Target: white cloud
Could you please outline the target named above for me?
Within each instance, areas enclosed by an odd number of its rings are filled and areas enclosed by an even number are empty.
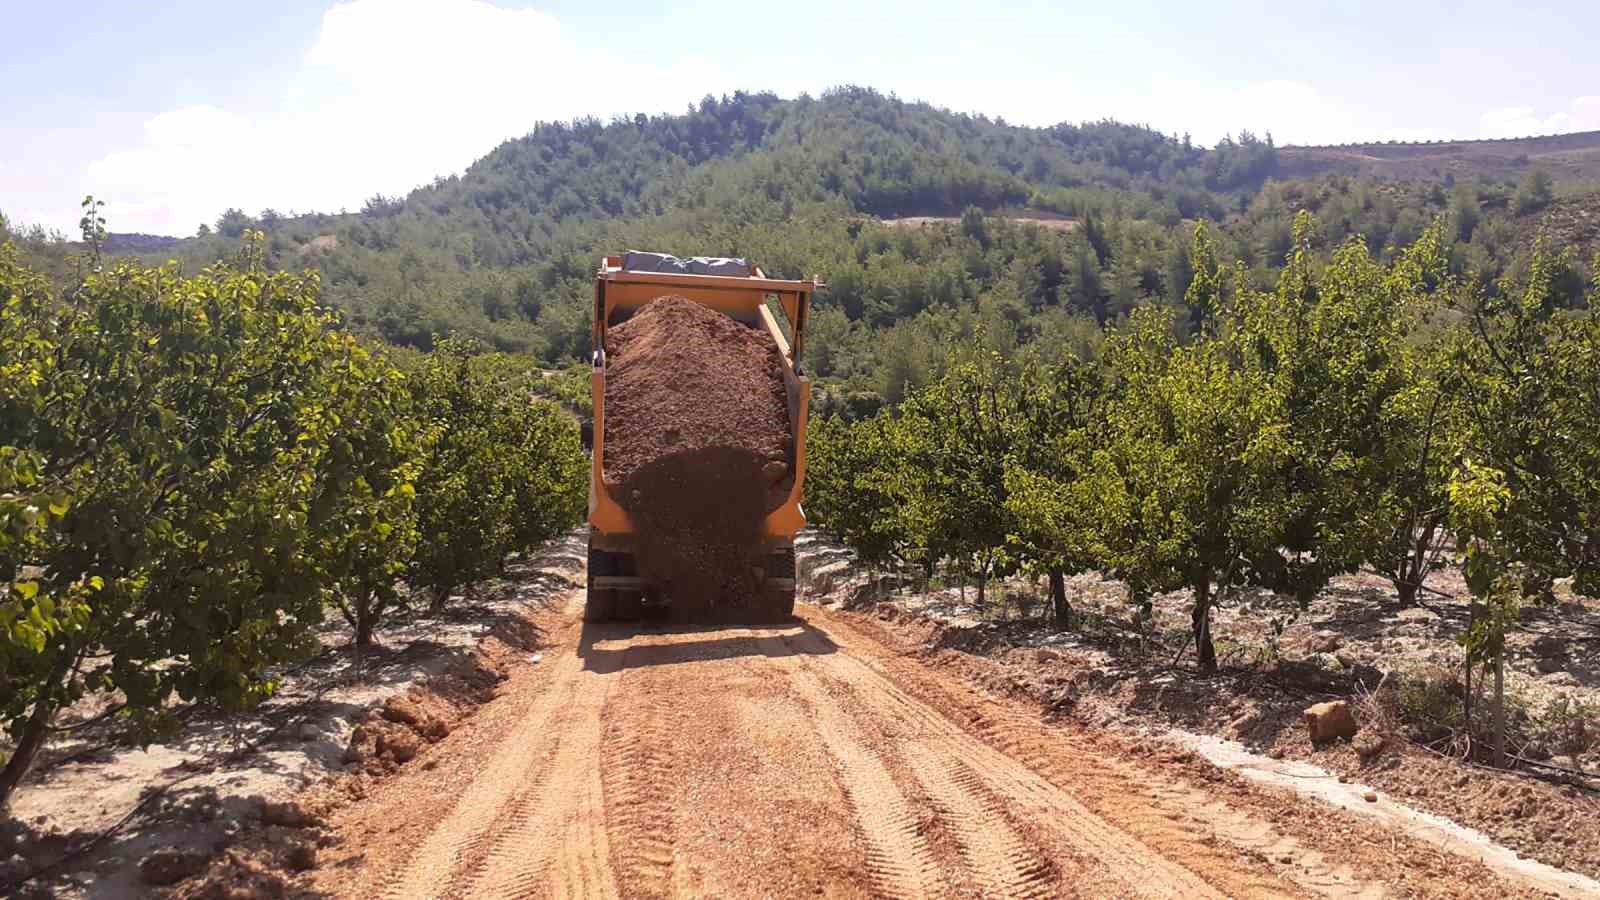
[[[330,8],[300,70],[285,77],[280,108],[255,118],[210,106],[191,106],[162,113],[147,122],[138,145],[113,152],[88,166],[90,191],[108,200],[116,228],[185,234],[230,205],[254,212],[269,206],[282,211],[355,209],[373,193],[400,194],[438,175],[458,172],[502,141],[526,133],[536,121],[618,113],[677,111],[706,93],[734,88],[715,64],[693,56],[666,67],[641,66],[606,50],[580,47],[550,15],[527,9],[503,9],[478,0],[353,0]]]
[[[1172,79],[1151,80],[1145,93],[1123,99],[1124,113],[1107,113],[1126,120],[1141,121],[1168,133],[1189,133],[1198,145],[1212,146],[1224,136],[1235,135],[1243,128],[1263,137],[1269,132],[1278,145],[1318,145],[1361,140],[1425,140],[1440,136],[1431,129],[1376,126],[1362,111],[1354,110],[1328,97],[1306,82],[1279,79],[1227,86]]]
[[[958,67],[926,60],[896,62],[859,70],[849,64],[809,66],[812,70],[858,72],[846,79],[898,92],[904,99],[923,99],[959,112],[979,112],[1002,116],[1014,124],[1039,126],[1106,119],[1147,125],[1170,135],[1189,134],[1196,144],[1207,147],[1246,128],[1261,138],[1270,132],[1277,144],[1313,145],[1364,140],[1428,140],[1446,136],[1433,128],[1375,126],[1368,110],[1352,109],[1326,96],[1309,83],[1290,80],[1269,80],[1232,85],[1172,77],[1154,77],[1144,81],[1116,80],[1068,83],[1048,68],[1027,60],[1007,61],[1003,50],[968,48],[950,55],[961,62]]]
[[[606,48],[603,35],[574,36],[554,15],[527,8],[503,8],[482,0],[345,0],[327,10],[309,50],[293,71],[257,74],[276,83],[276,100],[263,109],[189,105],[153,116],[137,137],[88,164],[87,171],[43,178],[36,164],[26,184],[61,181],[106,200],[113,228],[185,234],[229,207],[291,211],[354,209],[373,193],[400,194],[439,175],[459,172],[502,141],[526,133],[536,121],[640,112],[677,112],[700,97],[740,89],[772,89],[787,97],[845,83],[870,85],[902,97],[1032,125],[1111,118],[1148,124],[1170,134],[1190,133],[1203,146],[1242,128],[1271,133],[1280,145],[1461,136],[1373,121],[1374,110],[1326,96],[1309,82],[1290,79],[1227,84],[1170,77],[1071,81],[1050,64],[975,39],[920,55],[834,58],[826,49],[777,55],[773,66],[712,43],[691,48],[668,64],[644,64]],[[1551,114],[1515,107],[1483,115],[1484,137],[1600,128],[1600,97],[1584,97]],[[55,224],[70,226],[77,214],[64,209]],[[13,192],[17,201],[43,203],[34,194]]]
[[[1364,137],[1357,114],[1326,99],[1305,82],[1271,81],[1234,87],[1176,79],[1070,83],[1044,63],[975,41],[941,49],[938,56],[836,59],[821,51],[786,57],[786,65],[754,67],[692,53],[665,65],[641,64],[600,46],[586,46],[546,12],[498,7],[482,0],[349,0],[329,8],[298,71],[283,74],[277,108],[255,115],[201,104],[167,111],[149,120],[135,145],[111,152],[88,166],[87,189],[108,200],[115,228],[185,234],[227,207],[289,211],[355,209],[374,193],[400,194],[439,175],[458,172],[502,141],[525,133],[536,121],[639,112],[677,112],[702,96],[740,89],[774,89],[786,97],[852,82],[966,112],[980,112],[1030,126],[1105,118],[1143,122],[1169,133],[1187,132],[1206,146],[1242,127],[1272,132],[1279,143],[1315,143]]]
[[[1508,107],[1491,110],[1483,115],[1480,122],[1482,137],[1525,137],[1584,131],[1600,130],[1600,96],[1586,96],[1573,99],[1566,109],[1543,115],[1528,107]]]

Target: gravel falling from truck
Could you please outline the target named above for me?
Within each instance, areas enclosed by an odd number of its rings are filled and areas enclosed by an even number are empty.
[[[781,359],[770,335],[693,301],[667,295],[645,305],[629,319],[608,329],[604,465],[607,488],[634,520],[637,531],[636,558],[641,575],[664,590],[677,617],[742,610],[758,600],[756,570],[761,564],[761,525],[765,515],[783,503],[793,486],[793,449]]]

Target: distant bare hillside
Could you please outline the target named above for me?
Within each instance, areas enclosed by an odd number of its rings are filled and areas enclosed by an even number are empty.
[[[179,243],[180,239],[175,237],[137,233],[112,233],[107,236],[102,248],[105,252],[113,254],[135,254],[165,251]]]
[[[1439,179],[1448,174],[1458,178],[1479,176],[1512,177],[1535,166],[1565,177],[1600,177],[1600,131],[1500,140],[1423,143],[1378,143],[1309,147],[1283,147],[1278,150],[1278,173],[1279,177],[1303,177],[1331,170],[1398,178]]]

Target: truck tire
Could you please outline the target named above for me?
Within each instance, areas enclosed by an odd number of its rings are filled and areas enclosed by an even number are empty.
[[[786,622],[793,618],[796,593],[796,562],[793,548],[786,548],[771,554],[767,560],[766,580],[763,586],[763,601],[761,611],[763,620],[776,623]]]
[[[591,542],[588,551],[586,594],[583,618],[585,622],[602,622],[611,620],[615,615],[616,591],[608,589],[595,589],[594,582],[596,576],[612,575],[612,554],[596,549]]]
[[[615,619],[625,621],[635,621],[643,616],[643,591],[636,589],[616,589],[611,592],[613,596],[612,614]],[[631,554],[616,553],[611,555],[611,574],[622,576],[634,576],[638,575],[635,557]]]

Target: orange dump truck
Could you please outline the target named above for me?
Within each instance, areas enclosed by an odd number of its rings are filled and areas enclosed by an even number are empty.
[[[793,485],[786,499],[766,515],[760,532],[766,564],[750,619],[783,621],[792,615],[795,591],[794,536],[807,523],[801,506],[805,469],[805,436],[811,388],[799,365],[811,298],[821,282],[773,279],[741,260],[681,260],[656,254],[629,254],[625,257],[604,257],[595,276],[592,333],[593,450],[589,502],[589,565],[585,617],[589,621],[636,618],[658,598],[656,586],[640,575],[635,560],[637,530],[635,522],[608,489],[605,479],[606,426],[607,331],[656,298],[669,294],[683,297],[767,332],[779,350],[793,447]]]

